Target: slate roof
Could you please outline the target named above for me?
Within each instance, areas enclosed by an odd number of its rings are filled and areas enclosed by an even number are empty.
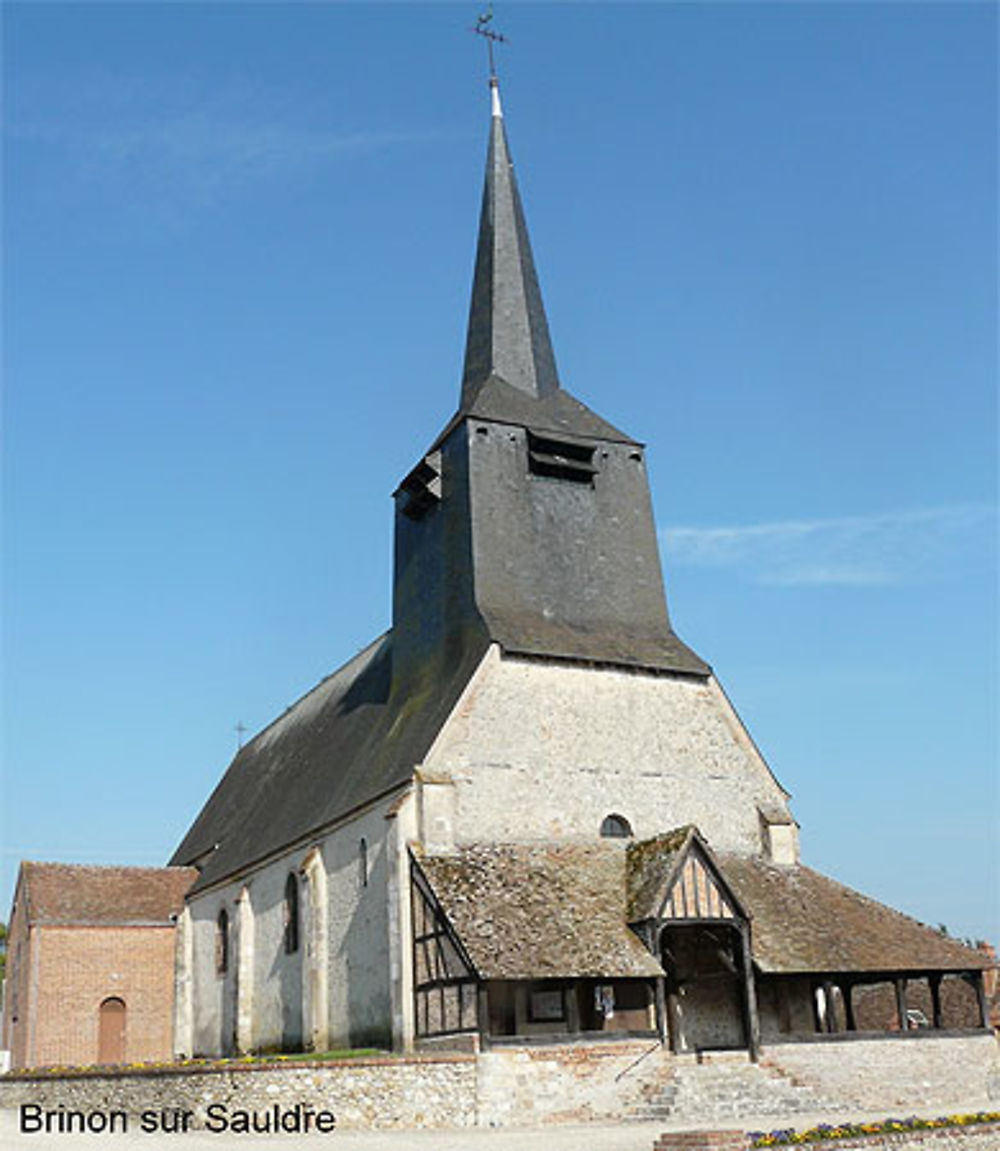
[[[755,963],[764,973],[881,972],[975,970],[988,966],[988,960],[980,953],[899,912],[861,894],[805,866],[777,866],[758,858],[719,853],[715,856],[726,879],[751,916],[751,947]]]
[[[463,381],[463,405],[482,381],[495,372],[511,386],[536,398],[558,390],[559,381],[544,308],[516,180],[497,97],[492,118],[471,303]]]
[[[469,644],[451,666],[442,671],[429,663],[421,674],[393,684],[391,633],[386,633],[314,688],[240,750],[170,861],[176,865],[198,862],[202,870],[195,892],[311,834],[360,806],[406,783],[442,726],[486,648]]]
[[[662,976],[662,967],[625,923],[625,854],[621,845],[601,842],[581,844],[486,844],[467,847],[453,855],[419,857],[419,863],[447,917],[459,935],[480,976],[485,979],[606,978]]]
[[[76,865],[25,861],[21,864],[20,897],[24,900],[27,922],[33,925],[168,925],[183,908],[185,894],[197,877],[195,869],[183,867],[156,868]]]

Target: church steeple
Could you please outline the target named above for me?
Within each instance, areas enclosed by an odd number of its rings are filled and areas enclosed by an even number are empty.
[[[504,124],[496,76],[491,77],[492,118],[463,375],[462,407],[472,404],[484,382],[494,376],[534,398],[542,398],[558,390],[560,386],[545,313]]]
[[[642,445],[587,408],[560,385],[494,76],[491,81],[492,115],[460,408],[397,491],[393,623],[393,690],[431,690],[436,675],[496,643],[508,655],[569,660],[704,676],[710,668],[673,633],[668,616]]]

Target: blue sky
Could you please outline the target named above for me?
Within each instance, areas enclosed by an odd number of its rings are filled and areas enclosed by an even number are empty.
[[[392,490],[455,409],[489,114],[482,48],[470,34],[474,4],[220,4],[8,4],[4,6],[4,744],[3,905],[21,858],[164,863],[233,754],[238,722],[255,731],[389,624]],[[990,4],[510,4],[499,6],[503,102],[564,385],[605,417],[645,442],[676,630],[710,661],[778,777],[792,793],[806,862],[953,934],[997,938],[996,511],[996,13]]]

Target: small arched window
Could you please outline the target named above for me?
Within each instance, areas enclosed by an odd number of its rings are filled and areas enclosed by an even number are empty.
[[[217,974],[223,975],[227,972],[229,964],[229,918],[227,910],[223,907],[218,913],[216,928],[215,953],[216,967]]]
[[[602,822],[600,829],[600,837],[611,838],[630,838],[633,834],[631,826],[623,816],[616,814],[609,814]]]
[[[287,954],[294,954],[299,948],[299,892],[297,876],[291,872],[287,878],[285,887],[284,910],[284,949]]]
[[[366,838],[361,838],[359,845],[359,885],[365,888],[368,884],[368,847]]]

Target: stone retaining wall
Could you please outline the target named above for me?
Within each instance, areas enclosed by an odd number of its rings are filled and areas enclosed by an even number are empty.
[[[220,1067],[172,1067],[100,1073],[70,1072],[59,1076],[19,1073],[0,1077],[0,1109],[31,1103],[48,1110],[61,1106],[78,1111],[119,1110],[135,1115],[148,1110],[185,1110],[193,1112],[195,1126],[202,1127],[210,1104],[253,1112],[299,1106],[332,1111],[340,1129],[503,1127],[616,1120],[641,1113],[641,1106],[675,1080],[675,1061],[664,1047],[642,1040],[579,1045],[496,1047],[481,1054],[444,1054],[279,1064],[230,1064]],[[776,1069],[850,1108],[891,1114],[905,1107],[984,1105],[1000,1096],[1000,1072],[995,1041],[988,1035],[775,1046],[767,1048],[766,1058]]]
[[[559,1045],[539,1047],[494,1048],[479,1056],[478,1104],[480,1125],[499,1127],[614,1120],[630,1113],[648,1093],[661,1086],[673,1073],[670,1053],[657,1042],[618,1042],[587,1045]]]
[[[187,1068],[0,1079],[0,1108],[18,1108],[22,1103],[36,1104],[47,1110],[60,1106],[85,1112],[120,1110],[134,1117],[146,1111],[193,1111],[193,1128],[203,1128],[209,1106],[265,1112],[277,1105],[285,1110],[300,1106],[333,1112],[338,1129],[468,1127],[476,1125],[476,1064],[474,1056],[444,1056],[416,1059],[364,1059],[308,1065],[236,1065],[219,1069]]]
[[[863,1110],[963,1103],[972,1100],[987,1101],[1000,1099],[1000,1055],[995,1037],[989,1032],[972,1035],[931,1036],[926,1034],[882,1039],[850,1039],[812,1043],[773,1044],[765,1049],[762,1062],[832,1098],[838,1099]]]

